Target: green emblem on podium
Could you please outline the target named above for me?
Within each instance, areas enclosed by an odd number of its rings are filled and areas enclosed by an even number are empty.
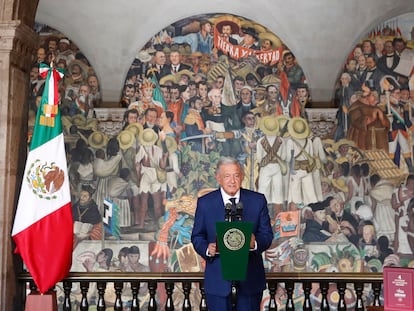
[[[253,229],[253,223],[249,222],[216,222],[217,242],[217,246],[220,254],[219,258],[221,262],[223,279],[234,281],[245,281],[249,254],[251,236]]]

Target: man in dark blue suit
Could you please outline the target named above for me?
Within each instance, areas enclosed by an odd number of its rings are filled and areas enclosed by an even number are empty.
[[[245,280],[238,282],[237,293],[237,311],[259,311],[263,291],[266,286],[266,281],[263,263],[262,254],[271,244],[273,236],[266,199],[263,194],[240,188],[244,176],[242,168],[235,158],[223,157],[218,161],[216,176],[220,188],[198,199],[197,206],[191,240],[198,254],[206,260],[205,277],[204,285],[208,307],[210,311],[222,311],[231,310],[231,292],[232,282],[223,279],[221,262],[216,247],[216,222],[221,222],[225,220],[225,205],[235,198],[237,203],[241,202],[243,206],[242,221],[254,223],[253,231],[250,241],[250,250],[247,271]]]

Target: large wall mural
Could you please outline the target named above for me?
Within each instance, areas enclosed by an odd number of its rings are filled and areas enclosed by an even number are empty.
[[[118,107],[102,107],[98,80],[83,53],[68,53],[65,44],[76,50],[69,39],[44,26],[38,26],[42,41],[43,62],[53,56],[56,64],[68,69],[61,87],[62,111],[71,186],[75,235],[72,271],[175,271],[203,271],[204,263],[191,246],[190,239],[197,198],[218,186],[213,175],[220,156],[232,156],[238,159],[245,171],[243,187],[265,193],[274,230],[274,242],[263,258],[267,271],[338,271],[343,272],[382,271],[383,265],[414,266],[413,217],[414,180],[412,162],[412,101],[414,97],[414,81],[412,74],[414,59],[412,31],[414,24],[414,15],[405,15],[378,25],[351,50],[337,84],[334,101],[338,109],[313,110],[306,76],[294,54],[272,31],[253,21],[229,14],[209,14],[186,18],[155,32],[133,61],[125,79]],[[29,104],[33,115],[36,110],[36,96],[42,83],[33,71],[33,94]],[[312,297],[316,305],[321,295],[315,287]],[[298,287],[295,295],[298,305],[304,295]],[[331,303],[335,304],[336,290],[331,288]],[[142,302],[147,296],[147,289],[142,287]],[[350,289],[346,299],[354,299]]]

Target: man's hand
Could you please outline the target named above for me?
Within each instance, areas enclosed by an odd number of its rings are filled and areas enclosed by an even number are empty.
[[[256,242],[255,237],[255,236],[252,232],[250,243],[250,249],[254,249],[255,247],[255,240]]]
[[[216,243],[209,243],[208,248],[208,254],[212,257],[214,257],[216,254]]]

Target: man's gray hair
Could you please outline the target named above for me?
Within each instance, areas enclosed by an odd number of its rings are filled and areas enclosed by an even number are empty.
[[[238,165],[241,170],[241,168],[240,163],[235,158],[231,157],[221,157],[218,162],[216,171],[218,172],[219,171],[221,166],[229,164],[234,164]]]

